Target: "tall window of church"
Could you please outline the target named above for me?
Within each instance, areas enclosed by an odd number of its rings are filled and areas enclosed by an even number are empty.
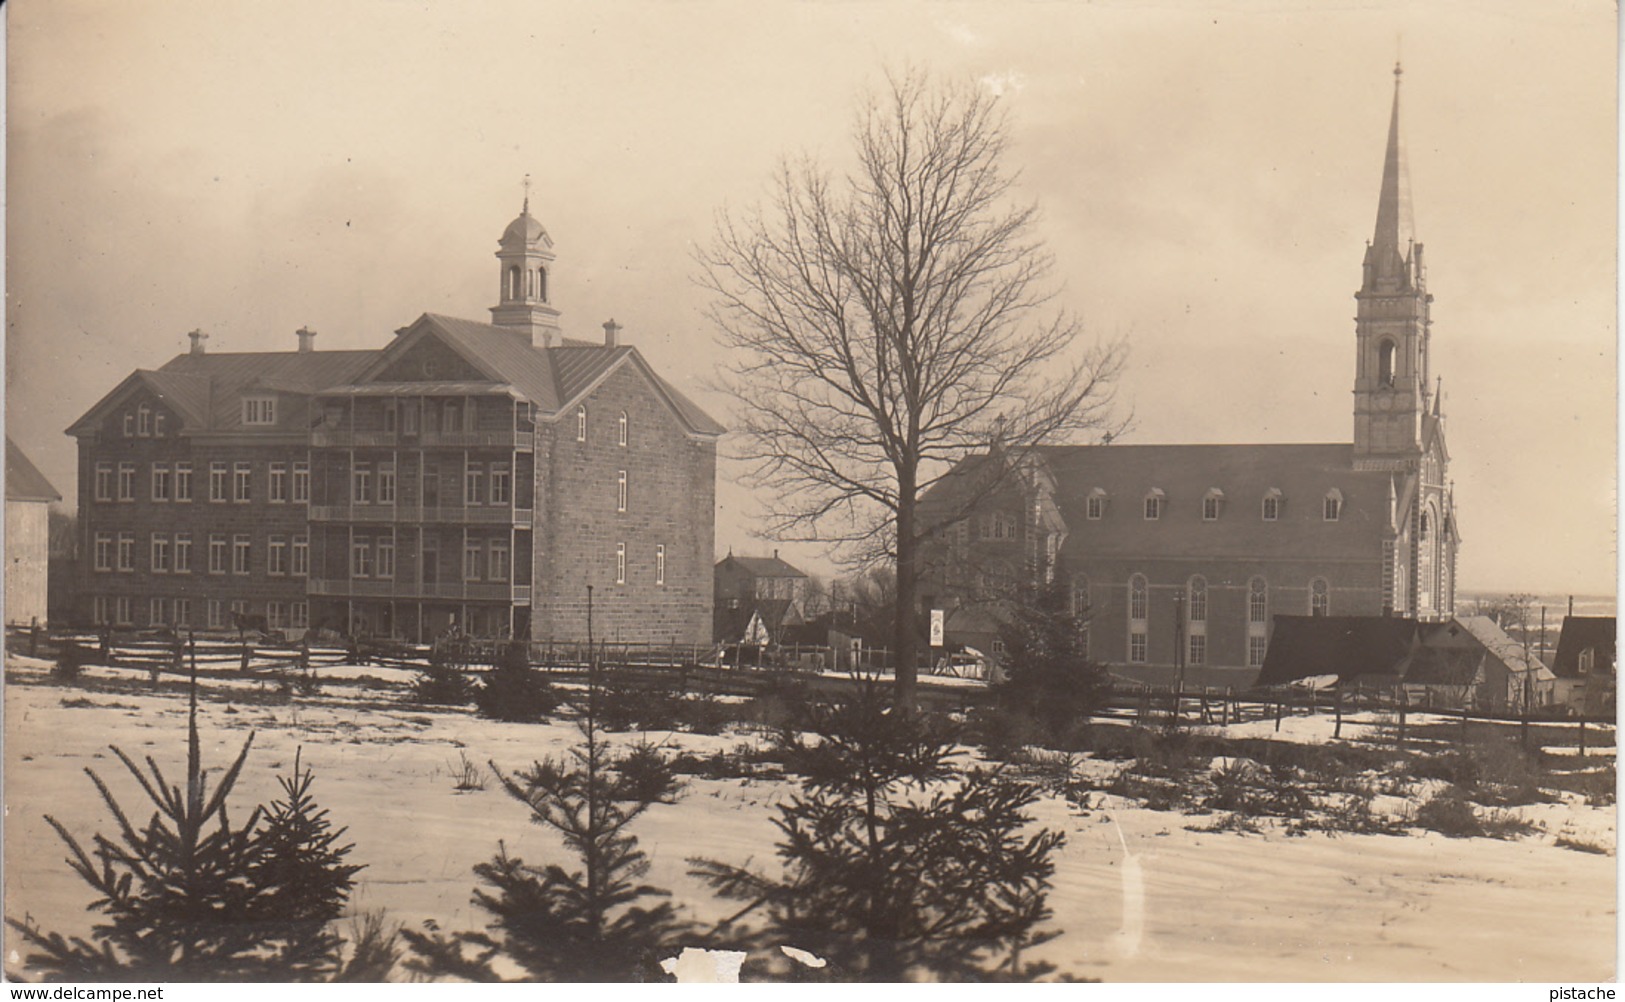
[[[1208,614],[1207,582],[1203,576],[1198,575],[1191,578],[1187,586],[1187,663],[1194,666],[1204,665],[1206,661],[1206,629]]]
[[[1339,521],[1343,499],[1339,491],[1334,488],[1325,495],[1323,510],[1323,520],[1328,521]]]
[[[1263,577],[1253,577],[1248,584],[1247,638],[1248,667],[1261,667],[1267,650],[1268,622],[1268,594],[1267,583]]]
[[[1089,583],[1087,576],[1079,574],[1074,577],[1072,583],[1072,617],[1082,625],[1087,620],[1090,608]]]
[[[1379,382],[1380,386],[1391,387],[1395,384],[1397,348],[1396,344],[1390,340],[1383,340],[1378,346]]]
[[[1142,664],[1147,662],[1147,645],[1149,629],[1148,618],[1148,590],[1146,578],[1142,575],[1136,574],[1131,577],[1129,587],[1129,663]]]
[[[1310,615],[1315,616],[1325,616],[1329,614],[1329,585],[1323,578],[1314,578],[1310,586]]]
[[[583,404],[577,407],[576,415],[577,429],[576,437],[578,442],[585,442],[587,438],[587,410]]]

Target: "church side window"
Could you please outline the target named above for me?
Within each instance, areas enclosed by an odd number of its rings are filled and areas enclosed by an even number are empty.
[[[1074,577],[1072,584],[1072,616],[1081,622],[1087,619],[1090,610],[1089,583],[1087,576],[1081,574]]]
[[[1262,517],[1264,521],[1272,522],[1279,520],[1283,497],[1279,489],[1272,488],[1264,496],[1262,506]]]
[[[1107,495],[1101,488],[1095,488],[1088,497],[1086,504],[1086,517],[1090,520],[1099,520],[1103,517],[1106,506]]]
[[[1187,636],[1187,663],[1194,666],[1204,665],[1206,661],[1206,632],[1208,613],[1207,583],[1203,575],[1192,576],[1188,583],[1186,608],[1187,614],[1186,632]]]
[[[1144,520],[1159,520],[1167,496],[1160,489],[1154,488],[1144,498]]]
[[[1316,578],[1311,581],[1310,590],[1310,615],[1315,616],[1324,616],[1329,614],[1329,586],[1326,580],[1322,578]]]
[[[1325,495],[1323,509],[1323,520],[1328,521],[1339,521],[1343,502],[1341,492],[1334,488]]]
[[[1268,608],[1268,588],[1264,578],[1255,576],[1249,581],[1248,590],[1247,634],[1248,640],[1248,667],[1262,667],[1267,646]]]
[[[1142,575],[1136,574],[1131,577],[1129,585],[1129,663],[1141,664],[1146,663],[1149,628],[1148,619],[1148,590],[1146,578]]]

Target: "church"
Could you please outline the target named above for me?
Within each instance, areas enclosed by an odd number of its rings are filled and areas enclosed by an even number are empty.
[[[1020,587],[1055,581],[1069,588],[1075,613],[1086,620],[1090,656],[1124,677],[1150,682],[1218,686],[1251,684],[1265,660],[1274,615],[1397,616],[1436,622],[1454,614],[1456,556],[1460,541],[1450,482],[1444,416],[1430,361],[1431,319],[1423,251],[1412,230],[1405,155],[1400,136],[1400,73],[1398,68],[1372,238],[1363,252],[1353,342],[1352,442],[1330,444],[1154,445],[1115,444],[1042,446],[1014,456],[999,449],[964,459],[921,503],[940,505],[983,472],[996,471],[999,485],[971,516],[937,530],[923,562],[922,604],[945,611],[946,639],[998,656],[998,606]]]

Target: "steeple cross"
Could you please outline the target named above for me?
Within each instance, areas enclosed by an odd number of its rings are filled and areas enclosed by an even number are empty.
[[[531,184],[531,178],[529,173],[524,175],[522,184],[524,193],[523,212],[528,214],[528,207]]]

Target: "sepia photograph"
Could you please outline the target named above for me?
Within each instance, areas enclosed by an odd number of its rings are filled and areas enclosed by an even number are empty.
[[[1617,757],[1619,20],[1608,0],[1230,0],[604,0],[12,1],[5,9],[3,976],[10,983],[121,984],[143,1000],[185,983],[434,983],[465,995],[497,982],[1460,983],[1589,998],[1618,977]]]

